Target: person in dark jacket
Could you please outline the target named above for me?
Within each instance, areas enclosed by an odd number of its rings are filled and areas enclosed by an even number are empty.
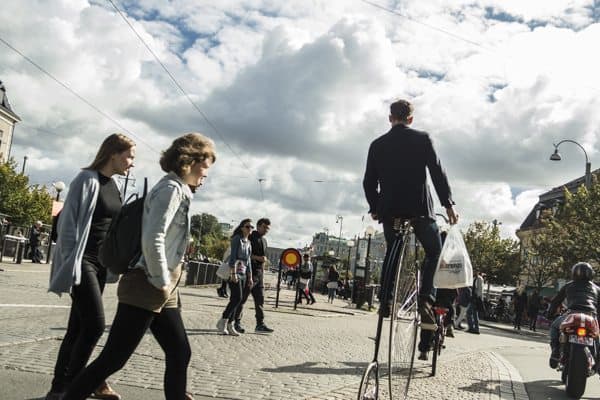
[[[435,299],[433,287],[433,277],[442,246],[439,229],[435,221],[432,198],[426,180],[428,170],[441,203],[445,207],[450,223],[455,224],[458,220],[458,216],[453,207],[454,203],[447,177],[434,148],[432,140],[428,133],[409,128],[413,120],[413,105],[405,100],[399,100],[391,104],[389,119],[392,127],[390,131],[373,141],[369,148],[363,186],[372,219],[382,222],[388,250],[392,248],[395,237],[394,220],[400,218],[410,218],[416,235],[424,248],[426,259],[422,266],[422,281],[419,305],[421,316],[422,328],[435,329],[435,319],[431,307]],[[385,304],[380,308],[383,315],[389,315],[389,304]],[[381,281],[386,273],[384,264],[381,274]],[[383,294],[389,299],[389,287],[388,292]],[[397,265],[393,262],[389,265]]]
[[[42,221],[36,221],[32,227],[30,232],[29,239],[30,253],[30,257],[33,263],[41,263],[42,254],[40,248],[41,242],[40,238],[42,225]]]
[[[527,295],[523,287],[519,287],[516,292],[514,296],[513,302],[515,314],[514,323],[514,329],[521,331],[521,326],[523,314],[527,306]]]
[[[541,307],[541,299],[539,295],[539,292],[536,288],[528,300],[528,310],[527,310],[530,323],[529,324],[529,329],[536,332],[536,326],[538,314]]]
[[[328,293],[328,302],[333,303],[335,298],[339,283],[339,272],[336,270],[335,265],[330,265],[328,273],[328,281],[327,285]]]
[[[560,357],[560,345],[559,341],[560,329],[560,325],[570,311],[587,313],[597,317],[597,309],[600,302],[600,287],[592,282],[594,272],[592,267],[589,263],[579,262],[572,267],[572,280],[567,283],[552,300],[548,312],[549,320],[554,316],[565,299],[566,303],[567,312],[555,319],[552,324],[550,330],[550,334],[551,356],[549,361],[550,367],[554,369],[558,366],[558,362]]]

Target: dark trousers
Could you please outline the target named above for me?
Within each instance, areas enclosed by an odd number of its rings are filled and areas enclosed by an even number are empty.
[[[185,396],[187,380],[187,369],[191,355],[190,347],[181,316],[180,309],[176,308],[164,308],[159,314],[154,312],[130,305],[119,303],[113,324],[105,346],[100,354],[73,382],[62,400],[83,400],[109,376],[120,370],[124,366],[139,344],[148,328],[151,332],[165,353],[166,365],[164,379],[165,399],[170,400],[182,400]]]
[[[236,322],[238,322],[242,319],[243,307],[251,293],[254,301],[256,322],[257,326],[264,324],[264,283],[262,271],[258,273],[253,273],[254,285],[251,287],[245,285],[243,290],[241,304],[238,306],[239,310],[236,317]]]
[[[517,308],[515,309],[515,313],[514,328],[521,330],[522,319],[524,311],[525,310],[521,308]]]
[[[315,302],[315,299],[312,292],[309,287],[307,291],[305,288],[298,287],[297,299],[297,303],[301,303],[303,296],[306,300],[308,305],[309,301]],[[308,290],[308,295],[307,293]]]
[[[222,315],[222,318],[232,322],[239,319],[242,309],[241,307],[244,290],[246,286],[246,279],[245,275],[238,275],[238,281],[236,282],[229,280],[228,283],[230,291],[229,301]]]
[[[64,392],[74,378],[86,365],[97,342],[105,330],[105,319],[102,299],[102,295],[106,280],[106,271],[94,257],[83,256],[81,282],[78,286],[73,286],[71,295],[72,303],[66,332],[60,347],[54,370],[51,391],[56,392]]]
[[[420,297],[426,299],[432,304],[435,300],[435,291],[433,287],[433,279],[438,260],[441,252],[442,244],[439,229],[436,222],[427,218],[417,218],[412,223],[415,235],[421,244],[425,252],[425,259],[422,265],[421,272],[421,278]],[[395,239],[395,232],[393,228],[393,219],[387,219],[383,221],[383,226],[387,247],[386,253],[389,253]],[[386,272],[387,263],[391,262],[394,268],[397,268],[397,260],[391,260],[388,262],[384,263],[381,274],[380,282],[383,288],[383,282]],[[386,261],[389,260],[389,254],[386,254]],[[391,284],[387,291],[392,292]]]

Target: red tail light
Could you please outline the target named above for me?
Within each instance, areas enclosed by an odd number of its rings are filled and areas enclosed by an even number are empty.
[[[581,328],[577,328],[576,335],[582,337],[587,335],[587,331],[586,328],[580,327]]]

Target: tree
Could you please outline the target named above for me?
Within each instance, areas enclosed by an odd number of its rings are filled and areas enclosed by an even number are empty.
[[[31,225],[34,221],[39,220],[46,223],[50,223],[51,219],[52,198],[45,186],[35,185],[29,185],[29,177],[16,172],[16,163],[13,158],[9,160],[0,164],[0,213],[9,214],[11,223],[18,225]]]
[[[465,243],[471,259],[474,270],[484,273],[488,282],[498,284],[514,284],[518,278],[520,256],[519,258],[518,244],[515,240],[509,239],[501,239],[498,227],[489,223],[479,221],[471,224],[464,236]]]
[[[205,213],[200,214],[196,214],[191,217],[191,234],[194,240],[194,246],[198,253],[200,253],[210,258],[221,259],[229,245],[229,240],[224,234],[217,218],[211,214]]]
[[[528,277],[528,281],[532,283],[539,291],[542,287],[555,278],[561,277],[563,258],[560,253],[561,243],[557,235],[551,232],[551,228],[549,228],[549,220],[543,218],[541,221],[542,227],[532,235],[528,242],[527,248],[523,257],[523,267]]]

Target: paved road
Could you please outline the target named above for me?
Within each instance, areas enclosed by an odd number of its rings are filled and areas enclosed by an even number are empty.
[[[350,399],[354,398],[363,369],[372,356],[376,317],[374,313],[354,310],[341,301],[329,306],[325,296],[317,295],[316,305],[292,309],[292,291],[281,291],[282,303],[278,309],[273,308],[275,291],[268,291],[267,310],[267,323],[277,330],[271,335],[248,333],[238,338],[217,335],[215,324],[225,305],[225,300],[218,298],[214,288],[183,288],[184,318],[193,351],[188,380],[188,388],[197,399]],[[48,266],[25,263],[21,265],[1,264],[5,271],[0,273],[0,400],[42,399],[48,388],[60,340],[64,334],[70,303],[68,296],[59,297],[47,293]],[[487,329],[480,337],[459,332],[442,356],[438,374],[435,378],[428,377],[430,364],[419,362],[410,397],[415,399],[431,396],[442,399],[526,399],[527,395],[518,372],[500,351],[527,340],[495,335],[496,330]],[[147,335],[125,368],[109,378],[126,399],[161,399],[164,356],[152,337]],[[107,321],[111,322],[116,306],[115,285],[108,285],[105,295]],[[250,306],[244,318],[245,326],[253,328],[253,311]],[[97,350],[102,348],[106,335],[101,339]]]

